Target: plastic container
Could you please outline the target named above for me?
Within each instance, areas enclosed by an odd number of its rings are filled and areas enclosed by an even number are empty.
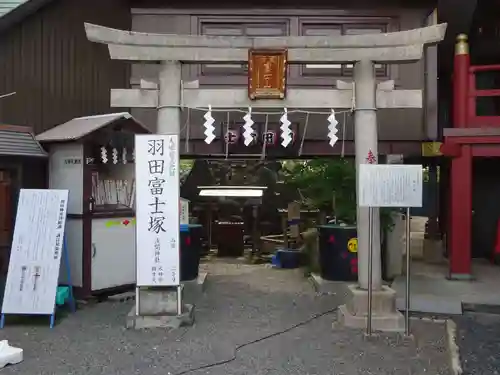
[[[341,281],[356,281],[358,276],[357,237],[357,231],[356,226],[344,226],[332,224],[318,226],[319,236],[319,257],[320,275],[324,280]]]
[[[201,252],[201,238],[202,226],[198,224],[190,224],[188,225],[181,226],[180,239],[181,243],[180,250],[180,277],[181,281],[188,281],[196,279],[199,273],[199,267]]]
[[[239,257],[243,256],[244,252],[244,241],[243,237],[244,231],[244,222],[216,222],[217,238],[217,256],[222,257]]]
[[[57,287],[56,296],[56,305],[58,306],[62,306],[68,301],[70,293],[70,287],[68,286],[59,286]]]
[[[276,258],[280,268],[288,269],[292,269],[300,267],[300,252],[296,250],[290,249],[278,249],[276,253]]]

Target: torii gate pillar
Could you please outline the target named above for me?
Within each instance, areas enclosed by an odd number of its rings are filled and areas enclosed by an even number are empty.
[[[377,163],[378,157],[378,140],[376,106],[376,84],[374,64],[371,61],[363,60],[356,63],[354,69],[355,93],[355,115],[354,119],[355,133],[355,152],[356,164],[357,170],[360,164],[370,163],[372,164]],[[358,250],[358,277],[359,287],[364,290],[368,289],[369,282],[368,277],[368,269],[369,219],[368,208],[357,206],[357,231],[359,247]],[[380,237],[380,229],[379,210],[375,207],[372,211],[373,255],[372,289],[376,290],[380,290],[382,285],[381,266]],[[358,184],[360,178],[356,178],[356,191],[358,194],[359,189]]]
[[[181,92],[181,63],[177,61],[163,61],[161,64],[161,68],[159,74],[159,80],[157,122],[157,134],[176,135],[180,135],[180,124],[181,120],[180,116]],[[177,102],[177,106],[171,104]]]

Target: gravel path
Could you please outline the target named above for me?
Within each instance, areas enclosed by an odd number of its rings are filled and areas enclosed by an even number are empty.
[[[495,375],[500,373],[500,315],[477,313],[466,313],[464,316],[456,318],[457,328],[457,342],[460,348],[460,352],[464,375]]]
[[[47,326],[8,325],[0,334],[25,350],[25,361],[21,364],[4,369],[1,374],[46,375],[158,375],[177,374],[183,370],[231,358],[236,346],[287,328],[316,314],[336,307],[345,299],[345,289],[339,286],[339,294],[332,296],[317,296],[299,270],[275,270],[263,265],[244,265],[215,262],[201,266],[209,270],[209,282],[206,295],[196,306],[196,322],[194,327],[170,331],[161,330],[137,331],[124,329],[125,317],[133,304],[107,302],[87,307],[64,319],[51,331]],[[307,324],[283,334],[241,349],[235,360],[227,364],[189,373],[212,375],[234,374],[311,375],[393,375],[448,374],[443,325],[419,321],[414,324],[415,341],[405,341],[396,335],[382,335],[372,340],[366,340],[361,332],[338,328],[331,330],[336,314],[329,314],[314,320]]]

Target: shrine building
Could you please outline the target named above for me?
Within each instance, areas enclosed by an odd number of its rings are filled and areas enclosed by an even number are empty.
[[[423,90],[421,106],[396,103],[387,99],[377,112],[379,162],[393,155],[402,156],[405,162],[425,164],[429,169],[425,216],[429,216],[429,236],[437,240],[444,239],[450,260],[450,275],[465,279],[471,275],[471,257],[489,257],[493,251],[500,209],[493,205],[500,181],[491,171],[498,168],[498,108],[494,84],[500,58],[492,47],[500,32],[492,18],[500,8],[497,1],[473,0],[409,0],[402,2],[391,0],[370,1],[356,0],[350,2],[314,0],[306,4],[295,2],[215,2],[211,3],[150,0],[18,0],[1,3],[0,27],[1,63],[0,94],[16,93],[0,100],[0,120],[3,124],[29,126],[35,135],[77,117],[124,111],[128,111],[153,132],[157,131],[155,108],[118,108],[110,102],[110,90],[138,88],[157,81],[160,64],[111,60],[107,46],[89,42],[83,23],[143,33],[247,37],[325,36],[332,37],[387,33],[410,30],[445,22],[448,26],[445,38],[440,44],[426,47],[421,61],[405,63],[375,63],[375,75],[380,91]],[[181,156],[187,158],[260,157],[263,142],[268,146],[266,156],[270,158],[308,158],[322,156],[354,156],[354,119],[346,99],[354,96],[349,85],[353,79],[354,67],[350,62],[315,64],[306,62],[287,66],[285,77],[287,90],[335,88],[347,92],[332,102],[332,108],[346,105],[337,115],[340,141],[330,147],[327,136],[327,117],[314,108],[313,98],[297,98],[297,104],[308,99],[307,114],[290,115],[293,139],[290,148],[279,145],[279,114],[255,116],[257,135],[253,147],[244,146],[239,129],[244,113],[214,112],[216,132],[213,142],[205,143],[202,111],[184,111],[182,120],[189,125],[189,135],[184,128],[180,138],[190,146],[183,147]],[[184,64],[181,74],[186,87],[247,89],[249,65],[245,62],[227,64],[207,61],[199,64]],[[13,172],[11,166],[0,164],[0,176],[11,190],[0,197],[0,211],[14,212],[11,196],[23,182],[21,176]],[[12,220],[0,221],[0,230],[11,234]],[[469,36],[468,41],[463,36],[457,43],[457,36],[462,33]],[[474,78],[481,87],[473,88]],[[0,246],[9,247],[8,240]]]

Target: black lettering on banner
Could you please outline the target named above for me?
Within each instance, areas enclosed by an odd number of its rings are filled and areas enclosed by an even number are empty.
[[[154,248],[155,252],[154,253],[155,259],[155,263],[160,263],[160,254],[161,248],[159,239],[158,237],[155,241]]]
[[[158,155],[159,156],[163,156],[164,154],[164,140],[149,140],[148,143],[148,154],[154,156]]]
[[[163,193],[164,186],[165,180],[155,176],[154,178],[149,180],[149,184],[151,194],[154,195],[162,195]]]
[[[148,162],[149,168],[149,172],[151,175],[158,174],[163,175],[164,171],[164,160],[151,160],[149,161]]]
[[[19,291],[23,292],[25,280],[26,278],[27,266],[22,266],[21,269],[21,273],[20,282]]]
[[[60,233],[59,232],[56,236],[56,241],[54,249],[53,259],[58,259],[60,255],[61,245],[61,237],[62,237]]]
[[[162,283],[164,276],[163,268],[164,267],[160,266],[158,268],[158,280],[161,284]]]
[[[154,284],[155,284],[157,280],[156,281],[157,268],[156,266],[152,266],[151,270],[152,276],[152,280]]]
[[[62,224],[64,220],[64,210],[65,200],[61,200],[59,210],[57,225],[57,229],[62,229]]]
[[[150,207],[153,207],[153,210],[149,213],[153,215],[159,214],[163,214],[163,211],[160,211],[160,206],[165,205],[165,202],[159,201],[161,200],[157,197],[159,196],[155,196],[152,203],[149,204]]]

